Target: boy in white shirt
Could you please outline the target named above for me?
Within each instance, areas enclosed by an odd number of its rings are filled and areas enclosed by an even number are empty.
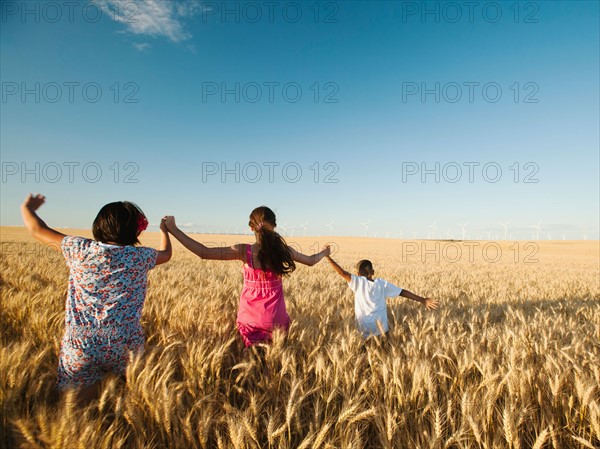
[[[386,298],[390,297],[401,296],[420,302],[429,310],[437,309],[438,301],[430,298],[423,298],[380,278],[373,279],[374,271],[372,263],[368,260],[361,260],[357,265],[357,275],[350,274],[338,265],[330,256],[326,257],[336,272],[348,282],[355,295],[355,315],[358,326],[364,337],[379,335],[388,331],[388,323],[386,303]]]

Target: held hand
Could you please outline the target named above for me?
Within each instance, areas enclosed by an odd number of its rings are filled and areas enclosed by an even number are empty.
[[[323,252],[323,256],[325,257],[329,257],[331,254],[331,248],[328,244],[324,246]]]
[[[170,216],[168,215],[162,218],[161,225],[164,222],[166,228],[169,232],[173,232],[177,228],[174,216]]]
[[[159,228],[160,228],[160,231],[167,233],[168,231],[168,227],[167,229],[165,217],[164,216],[161,220]]]
[[[427,309],[428,310],[432,310],[437,309],[439,302],[437,299],[425,298],[424,302],[423,303]]]
[[[22,205],[22,207],[24,207],[32,211],[35,211],[44,204],[45,200],[44,196],[40,194],[29,194],[29,195],[25,200]]]

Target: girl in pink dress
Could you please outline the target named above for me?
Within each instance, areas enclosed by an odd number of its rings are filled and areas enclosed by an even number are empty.
[[[276,232],[276,218],[274,212],[265,205],[253,210],[250,216],[249,225],[255,236],[255,244],[237,244],[228,248],[209,248],[189,237],[177,227],[173,215],[164,218],[168,231],[189,250],[204,259],[223,260],[239,260],[243,262],[244,283],[240,298],[237,320],[237,326],[246,347],[259,343],[270,341],[274,328],[288,329],[290,321],[285,304],[282,283],[282,277],[291,273],[296,269],[295,262],[311,266],[317,263],[331,252],[327,245],[321,252],[310,256],[302,254],[286,244],[285,240]]]

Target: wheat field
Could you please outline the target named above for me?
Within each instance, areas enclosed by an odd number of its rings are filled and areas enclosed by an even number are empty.
[[[353,326],[353,294],[325,260],[313,267],[300,266],[283,284],[292,325],[287,336],[277,333],[271,345],[245,351],[235,328],[237,304],[242,284],[241,262],[202,261],[175,243],[173,260],[152,271],[142,320],[147,339],[146,352],[130,362],[125,379],[110,376],[104,381],[100,399],[82,410],[59,398],[55,389],[59,343],[62,335],[68,270],[60,253],[33,242],[21,228],[1,228],[0,373],[0,448],[307,448],[600,448],[600,242],[570,241],[496,242],[484,252],[482,242],[411,242],[382,239],[336,238],[287,238],[308,254],[329,240],[336,244],[336,260],[350,272],[360,258],[372,259],[376,275],[420,295],[439,298],[440,309],[429,312],[419,304],[402,298],[388,300],[389,337],[364,343]],[[213,245],[249,241],[249,236],[194,236]],[[158,234],[147,233],[142,240],[149,246],[157,245]]]

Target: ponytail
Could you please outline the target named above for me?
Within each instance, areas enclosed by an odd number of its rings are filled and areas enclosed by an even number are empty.
[[[249,225],[256,233],[259,246],[258,258],[262,267],[282,276],[287,275],[294,271],[296,267],[293,258],[291,251],[282,236],[275,231],[276,223],[275,215],[272,210],[265,206],[254,209],[250,217]]]
[[[257,255],[262,267],[267,267],[272,271],[280,275],[287,275],[294,271],[296,267],[289,249],[284,239],[275,231],[264,227],[258,231],[258,241],[260,249]]]

